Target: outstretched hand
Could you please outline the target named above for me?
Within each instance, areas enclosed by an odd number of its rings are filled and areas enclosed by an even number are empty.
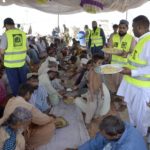
[[[131,77],[131,70],[129,68],[123,67],[123,70],[119,73],[121,73],[125,75],[130,75]]]

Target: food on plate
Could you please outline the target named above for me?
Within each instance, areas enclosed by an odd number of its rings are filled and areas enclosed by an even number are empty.
[[[68,121],[66,120],[62,117],[57,117],[55,120],[55,124],[56,128],[61,128],[65,127],[69,125]]]
[[[101,68],[101,73],[106,74],[111,74],[116,73],[120,71],[120,69],[114,66],[106,66]]]
[[[103,50],[105,53],[114,54],[118,54],[122,53],[122,51],[115,48],[103,48]]]
[[[74,98],[75,97],[70,96],[64,99],[64,103],[69,104],[73,104]]]

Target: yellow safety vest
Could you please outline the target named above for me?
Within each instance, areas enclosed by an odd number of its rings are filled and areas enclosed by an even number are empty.
[[[27,48],[26,45],[27,44],[26,41],[26,34],[22,31],[21,31],[18,29],[12,29],[5,32],[5,33],[7,40],[7,49],[5,50],[4,57],[4,66],[10,68],[16,68],[21,67],[25,64]]]
[[[86,37],[85,35],[86,43],[90,42],[89,41],[89,39],[91,31],[92,30],[88,29],[86,31]],[[87,35],[87,33],[88,33],[88,34]]]
[[[119,34],[114,34],[112,38],[113,46],[115,48],[120,49],[118,50],[123,50],[127,52],[129,52],[131,46],[132,40],[133,37],[131,35],[127,34],[124,36],[122,40],[120,40],[120,38]],[[126,64],[127,62],[127,58],[124,58],[120,56],[116,55],[112,55],[112,58],[111,63],[113,64],[117,64],[115,63],[120,64]]]
[[[92,29],[91,34],[91,48],[95,46],[94,45],[97,47],[99,46],[103,46],[103,40],[101,35],[100,37],[100,30],[102,29],[98,28],[95,30],[95,33]]]
[[[143,67],[147,66],[147,62],[145,60],[141,60],[139,57],[140,54],[142,53],[144,45],[149,41],[150,41],[150,35],[149,35],[147,36],[146,36],[139,41],[135,47],[133,52],[132,53],[128,58],[128,62],[127,67],[132,70],[135,69],[140,68],[138,67]],[[141,87],[150,87],[150,73],[147,75],[140,76],[136,77],[133,77],[126,75],[124,77],[125,80],[129,83],[136,86]]]

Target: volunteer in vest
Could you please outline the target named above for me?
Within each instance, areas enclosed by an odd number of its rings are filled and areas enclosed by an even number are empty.
[[[111,27],[113,28],[113,33],[111,33],[109,38],[108,41],[108,43],[111,38],[112,40],[112,37],[116,34],[118,34],[118,31],[119,25],[115,24]]]
[[[89,29],[88,25],[85,25],[84,27],[85,35],[86,43],[86,47],[89,48],[89,44],[88,46],[89,42],[89,39],[91,30]]]
[[[144,137],[147,133],[147,130],[150,125],[150,107],[149,109],[148,105],[150,102],[150,37],[149,26],[150,22],[146,16],[140,15],[133,19],[133,31],[134,35],[138,38],[138,41],[132,53],[128,58],[128,62],[127,67],[120,73],[124,74],[124,77],[122,81],[118,90],[117,95],[124,97],[124,99],[127,104],[128,112],[129,112],[130,122],[137,127]]]
[[[116,55],[112,55],[111,63],[114,64],[121,64],[123,65],[127,63],[127,59],[126,59],[129,53],[131,53],[135,45],[135,41],[132,35],[131,35],[127,33],[128,29],[128,26],[129,24],[127,20],[121,20],[119,24],[119,29],[118,34],[115,34],[111,37],[109,47],[113,47],[116,48],[121,51],[121,54]]]
[[[114,34],[110,39],[109,44],[108,42],[109,47],[113,47],[116,48],[121,51],[121,53],[117,55],[112,55],[111,62],[111,64],[116,64],[125,65],[127,62],[127,56],[133,51],[134,47],[136,44],[136,42],[133,36],[127,33],[129,24],[127,20],[120,20],[118,33]],[[108,89],[109,88],[113,96],[114,94],[116,98],[116,93],[120,84],[122,79],[122,75],[118,73],[118,74],[109,75],[105,78],[107,78],[108,85]],[[125,108],[122,102],[120,109]]]
[[[6,29],[5,33],[2,35],[0,49],[0,54],[2,55],[5,68],[7,76],[13,95],[16,96],[18,92],[19,85],[26,82],[27,69],[25,64],[27,55],[26,53],[27,51],[27,47],[26,34],[22,31],[16,28],[15,29],[15,24],[12,18],[6,18],[4,21],[4,26]]]
[[[105,40],[105,35],[103,29],[98,27],[97,28],[97,23],[96,21],[92,21],[92,28],[89,40],[89,47],[90,45],[92,55],[97,54],[98,54],[104,57],[104,52],[102,50],[103,46],[104,47],[106,39]]]

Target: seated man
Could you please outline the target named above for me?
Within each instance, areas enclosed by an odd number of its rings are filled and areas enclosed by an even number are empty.
[[[70,75],[69,74],[70,77],[69,78],[73,80],[75,79],[75,77],[78,73],[78,71],[77,71],[80,64],[80,60],[77,56],[73,55],[72,55],[68,62],[69,68],[68,66],[68,70],[67,70]]]
[[[44,71],[48,68],[52,68],[53,67],[58,68],[58,62],[57,62],[55,57],[52,57],[48,56],[45,61],[41,64],[39,68],[38,73],[40,75],[46,72]]]
[[[39,86],[38,74],[36,73],[28,73],[27,76],[27,83],[29,83],[34,89],[34,90],[29,101],[29,103],[30,103],[37,108],[43,112],[48,113],[50,112],[51,106],[51,105],[47,103],[50,101],[48,95],[48,94],[44,86],[40,85]]]
[[[29,84],[25,83],[27,84],[24,84],[20,87],[19,92],[17,97],[13,97],[10,99],[8,101],[5,107],[4,114],[6,115],[1,118],[0,119],[0,124],[1,124],[6,121],[9,115],[18,107],[22,107],[28,109],[32,114],[32,119],[31,121],[32,125],[29,129],[26,138],[26,142],[28,147],[35,148],[35,149],[41,145],[48,143],[53,136],[55,131],[55,119],[43,113],[30,104],[28,102],[30,98],[33,91],[33,87]]]
[[[53,80],[51,82],[53,87],[59,92],[64,91],[65,88],[64,88],[62,80],[59,78],[59,74],[58,77],[57,77]]]
[[[57,105],[62,97],[59,92],[59,91],[56,90],[53,86],[52,82],[55,78],[56,79],[58,72],[59,71],[55,68],[47,68],[47,71],[45,71],[46,73],[41,74],[39,77],[39,84],[43,86],[44,86],[48,93],[49,101],[50,99],[50,104],[54,106]]]
[[[92,63],[91,59],[89,62],[88,59],[82,58],[81,61],[81,67],[80,68],[81,70],[74,84],[74,88],[72,89],[77,90],[78,90],[79,94],[79,95],[83,94],[87,92],[87,87],[88,89],[87,84],[87,79],[86,79],[88,71],[89,71],[89,68]]]
[[[34,48],[33,46],[29,44],[29,48],[27,52],[27,53],[31,59],[33,64],[39,64],[40,63],[40,59],[38,53]]]
[[[105,117],[102,121],[99,126],[100,132],[97,133],[95,138],[92,139],[88,141],[84,144],[78,147],[78,149],[71,149],[67,148],[66,150],[147,150],[146,145],[142,136],[134,127],[129,124],[125,123],[119,118],[115,116],[110,115],[110,116]]]
[[[3,117],[4,118],[6,114],[6,119],[0,125],[0,136],[1,134],[0,143],[0,149],[7,150],[24,150],[25,148],[25,140],[22,134],[23,131],[28,127],[30,123],[32,118],[32,114],[29,110],[22,107],[17,107],[8,117],[6,112]]]

